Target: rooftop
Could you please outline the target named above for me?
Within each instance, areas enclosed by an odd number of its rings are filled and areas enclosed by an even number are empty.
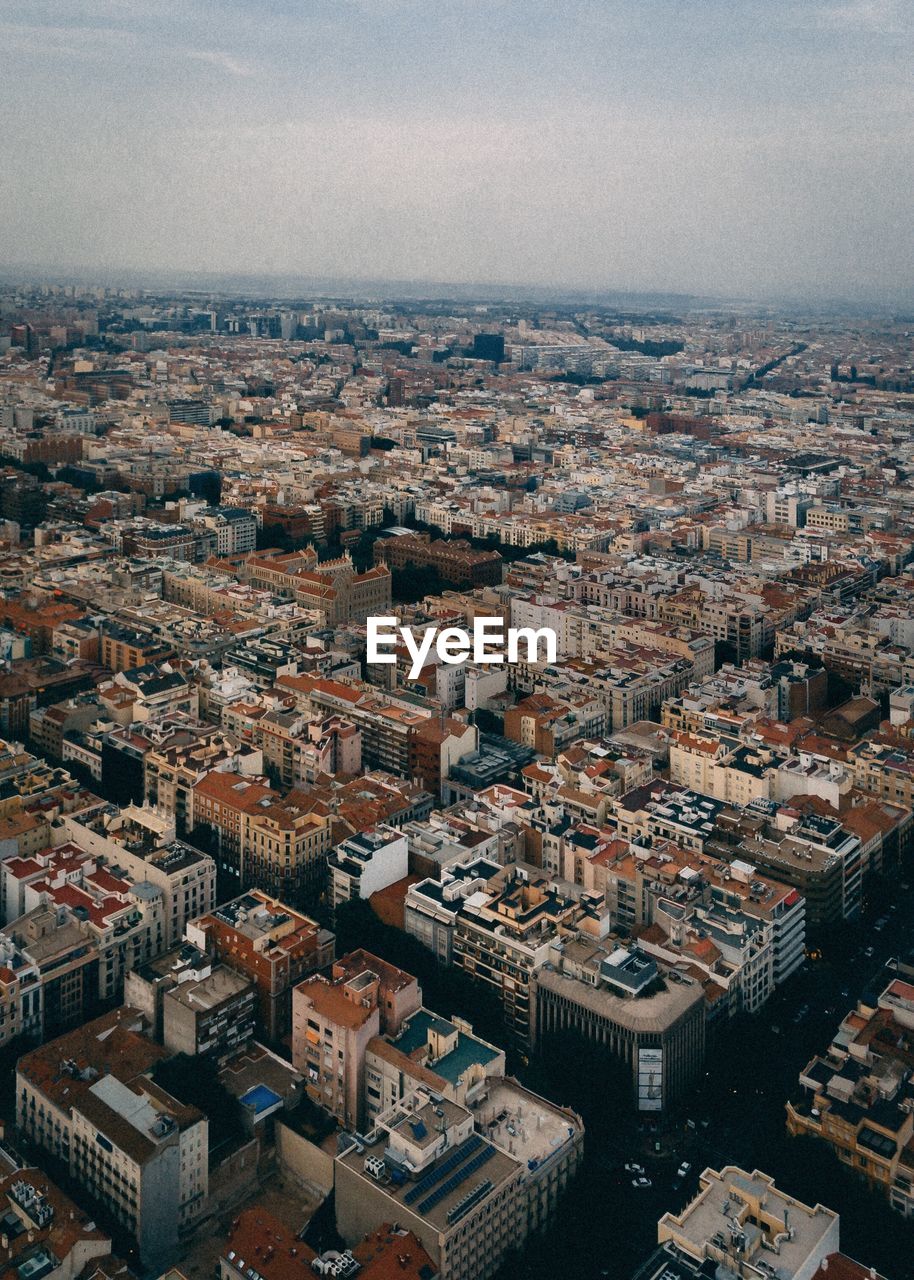
[[[752,1266],[761,1261],[774,1268],[773,1275],[796,1276],[816,1251],[830,1252],[828,1243],[837,1244],[837,1214],[819,1204],[812,1208],[779,1191],[769,1176],[757,1170],[749,1173],[735,1166],[727,1166],[719,1172],[709,1168],[701,1174],[698,1193],[680,1214],[665,1214],[658,1225],[659,1241],[672,1240],[692,1256],[700,1258],[713,1251],[713,1256],[735,1262],[741,1257]]]
[[[110,1074],[120,1081],[126,1082],[151,1069],[154,1064],[168,1054],[142,1034],[143,1017],[134,1009],[123,1006],[38,1047],[20,1058],[16,1071],[61,1109],[75,1104],[100,1077]]]
[[[470,1066],[476,1064],[484,1068],[499,1058],[501,1051],[474,1036],[468,1031],[426,1009],[422,1008],[405,1020],[400,1034],[391,1041],[392,1046],[409,1057],[415,1056],[449,1084],[458,1084]],[[447,1050],[441,1057],[425,1056],[422,1051],[429,1048],[431,1037],[440,1037]]]

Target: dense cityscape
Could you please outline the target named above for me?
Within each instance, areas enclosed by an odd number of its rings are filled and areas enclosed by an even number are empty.
[[[683,298],[356,297],[9,280],[0,290],[0,1009],[3,1249],[19,1280],[298,1280],[311,1275],[428,1280],[541,1280],[569,1271],[588,1280],[907,1280],[914,1275],[914,441],[914,320],[887,310],[825,312]],[[500,662],[443,641],[480,627],[555,638]],[[369,661],[368,633],[378,618],[396,626],[384,660]]]

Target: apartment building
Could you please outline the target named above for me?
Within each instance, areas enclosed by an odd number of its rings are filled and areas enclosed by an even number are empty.
[[[119,865],[103,866],[74,844],[64,844],[24,862],[18,858],[5,866],[8,909],[23,905],[23,914],[6,926],[9,936],[32,953],[41,970],[50,976],[61,967],[75,965],[80,977],[71,972],[72,986],[65,1001],[64,989],[58,989],[56,999],[58,1016],[62,1016],[61,1002],[72,1005],[68,1018],[76,1014],[76,987],[85,1001],[119,998],[126,973],[166,949],[168,901],[162,888],[146,880],[133,880]],[[85,985],[84,959],[92,954],[96,978],[94,985]],[[45,1013],[51,1012],[54,999],[49,989],[42,998]]]
[[[756,799],[768,799],[772,792],[773,759],[770,753],[712,736],[705,737],[673,730],[670,741],[670,781],[721,801],[742,806]]]
[[[864,1179],[904,1217],[914,1217],[914,1099],[911,1077],[914,1066],[914,986],[898,977],[891,981],[871,1005],[865,998],[844,1018],[825,1054],[814,1057],[799,1074],[799,1091],[787,1104],[787,1128],[792,1134],[812,1136],[828,1144],[843,1165]]]
[[[102,810],[91,814],[66,815],[59,820],[59,830],[66,840],[94,859],[99,867],[115,868],[115,876],[151,885],[161,891],[164,905],[164,948],[171,948],[182,938],[187,922],[213,905],[216,892],[216,865],[213,858],[185,842],[171,838],[174,826],[151,811],[130,806],[120,810],[106,805]]]
[[[113,1217],[137,1240],[144,1266],[162,1266],[173,1259],[180,1230],[193,1224],[204,1209],[208,1193],[208,1121],[197,1109],[181,1104],[153,1082],[147,1074],[166,1052],[142,1034],[142,1019],[136,1010],[120,1008],[40,1046],[18,1060],[16,1078],[16,1124],[26,1138],[63,1162],[72,1178],[104,1204]]]
[[[772,798],[789,803],[794,800],[814,796],[825,802],[835,813],[843,807],[853,787],[852,776],[842,761],[801,748],[798,752],[779,763],[772,779]]]
[[[658,779],[623,795],[613,806],[613,815],[618,835],[623,838],[636,839],[647,837],[664,839],[681,848],[701,852],[714,837],[718,817],[724,808],[723,803],[672,783]]]
[[[323,882],[326,855],[330,844],[330,825],[327,819],[300,803],[294,791],[284,798],[263,781],[215,769],[206,773],[191,789],[192,825],[212,828],[217,848],[217,863],[226,883],[242,888],[258,888],[294,903],[319,889]]]
[[[451,862],[437,874],[408,886],[404,907],[404,929],[435,954],[441,964],[450,965],[454,958],[454,936],[457,922],[464,900],[478,892],[483,892],[488,884],[501,869],[500,863],[490,858],[468,858],[465,853],[463,860]]]
[[[254,985],[250,979],[224,965],[206,963],[195,975],[184,971],[171,989],[162,994],[162,1025],[164,1046],[174,1053],[182,1053],[192,1057],[204,1056],[221,1065],[244,1050],[253,1037],[256,1000]]]
[[[631,747],[626,748],[608,739],[589,739],[584,737],[558,754],[554,765],[540,761],[520,770],[524,788],[535,799],[556,799],[573,812],[580,808],[579,817],[602,823],[609,811],[610,799],[649,782],[653,775],[652,759],[648,753]]]
[[[754,865],[737,858],[724,862],[713,856],[680,849],[668,841],[658,840],[626,842],[615,840],[603,860],[603,884],[613,928],[629,934],[656,921],[659,910],[667,921],[669,913],[662,904],[670,904],[685,922],[700,908],[709,907],[770,926],[774,985],[778,985],[805,962],[806,903],[799,891],[762,875]],[[696,922],[699,928],[703,927],[701,916]]]
[[[97,941],[87,936],[72,918],[58,922],[55,913],[39,909],[5,928],[0,938],[0,947],[9,960],[21,961],[2,982],[2,1041],[21,1034],[36,1036],[54,1035],[83,1021],[96,1010],[99,997],[99,958]]]
[[[376,697],[359,687],[335,681],[308,677],[296,682],[303,702],[318,715],[337,714],[356,725],[361,734],[363,765],[383,769],[402,777],[410,776],[410,741],[413,730],[432,715],[432,709],[421,700],[400,692],[393,701]],[[284,678],[278,682],[281,688],[294,688],[292,679]]]
[[[703,1265],[705,1274],[722,1268],[743,1276],[745,1280],[771,1280],[772,1274],[791,1280],[813,1280],[827,1259],[837,1252],[839,1243],[839,1215],[819,1204],[810,1207],[778,1189],[771,1177],[757,1170],[750,1173],[733,1165],[717,1171],[707,1167],[700,1176],[698,1193],[680,1214],[666,1213],[658,1224],[658,1242],[671,1244],[678,1253]]]
[[[284,786],[289,787],[299,781],[301,775],[300,758],[309,722],[304,715],[261,695],[260,702],[242,701],[225,710],[223,720],[225,727],[241,738],[262,751],[265,771]]]
[[[233,733],[208,725],[169,719],[161,725],[143,758],[143,793],[147,801],[168,817],[173,818],[178,832],[187,833],[192,814],[191,793],[194,785],[211,768],[248,776],[257,776],[263,773],[263,754],[260,747],[244,741]]]
[[[547,877],[513,866],[502,869],[484,888],[463,899],[455,922],[453,938],[453,963],[475,981],[486,983],[501,1003],[505,1023],[512,1036],[522,1045],[529,1041],[531,1021],[531,983],[534,972],[547,962],[550,945],[558,938],[588,925],[599,930],[600,905],[591,903],[594,918],[589,921],[585,902],[567,895]]]
[[[323,776],[351,778],[359,776],[362,768],[361,732],[357,726],[338,716],[331,716],[307,723],[305,740],[300,744],[297,757],[295,783],[307,786],[313,785]]]
[[[847,765],[856,787],[881,799],[910,808],[914,808],[914,761],[909,753],[885,742],[865,740],[858,745],[849,747],[847,753]]]
[[[111,1263],[111,1239],[95,1222],[37,1168],[25,1167],[5,1174],[0,1180],[0,1206],[5,1244],[7,1270],[21,1277],[54,1275],[56,1280],[74,1280],[92,1273],[95,1264]]]
[[[719,901],[693,904],[687,914],[674,900],[667,898],[656,903],[653,924],[636,928],[634,936],[640,948],[672,967],[679,965],[697,976],[704,986],[709,1005],[709,1017],[733,1016],[741,1010],[755,1014],[774,992],[774,940],[772,923],[750,916]]]
[[[232,1223],[217,1266],[218,1280],[252,1280],[249,1273],[253,1266],[258,1280],[290,1280],[293,1275],[304,1273],[344,1276],[358,1275],[361,1280],[389,1280],[393,1276],[400,1280],[439,1280],[439,1275],[416,1235],[395,1223],[385,1222],[349,1250],[328,1250],[320,1255],[261,1204],[243,1208]]]
[[[272,1041],[279,1041],[290,1033],[292,1025],[292,990],[301,980],[313,972],[326,968],[334,959],[334,935],[278,899],[260,890],[254,890],[214,908],[188,925],[186,935],[189,942],[253,981],[257,997],[256,1016],[261,1035]]]
[[[792,620],[795,614],[789,606],[778,601],[775,607],[761,600],[756,603],[742,599],[734,592],[716,599],[694,586],[661,598],[658,608],[661,621],[695,630],[729,646],[737,662],[764,656],[771,651],[778,627]]]
[[[210,958],[189,943],[182,943],[128,974],[125,980],[124,997],[126,1006],[142,1016],[145,1032],[160,1045],[164,1043],[164,997],[182,982],[199,981],[212,969]]]
[[[426,1088],[420,1088],[378,1118],[367,1140],[345,1139],[335,1162],[335,1187],[338,1229],[348,1244],[379,1223],[394,1218],[419,1238],[444,1280],[485,1280],[499,1269],[509,1252],[547,1224],[580,1159],[583,1131],[577,1117],[505,1082],[494,1079],[488,1104],[475,1113]]]
[[[435,716],[436,707],[417,695],[401,690],[380,695],[363,685],[316,677],[288,675],[277,679],[278,688],[293,692],[300,707],[310,718],[337,716],[356,727],[360,732],[362,764],[369,768],[380,768],[401,777],[415,777],[437,796],[450,768],[459,760],[472,754],[478,747],[478,731],[472,726],[452,718],[442,724]]]
[[[16,1070],[16,1126],[26,1138],[70,1166],[72,1141],[71,1107],[96,1079],[111,1072],[124,1083],[146,1075],[167,1053],[145,1035],[142,1015],[135,1009],[123,1007],[109,1012],[33,1049],[18,1059]]]
[[[365,951],[356,951],[335,962],[329,979],[319,976],[308,978],[294,989],[292,1001],[292,1063],[303,1076],[308,1097],[335,1115],[344,1126],[360,1128],[365,1112],[365,1062],[368,1043],[382,1032],[397,1032],[404,1018],[421,1007],[421,992],[415,978]]]
[[[181,1231],[190,1227],[203,1212],[208,1196],[208,1120],[198,1109],[181,1104],[152,1081],[142,1076],[126,1083],[108,1073],[93,1082],[71,1106],[70,1175],[105,1206],[119,1224],[136,1239],[143,1265],[150,1267],[169,1265],[175,1255]]]
[[[424,717],[412,726],[408,739],[408,776],[420,783],[434,796],[439,797],[452,768],[479,750],[479,732],[476,726],[459,719],[442,717]]]
[[[44,1033],[45,1013],[41,966],[26,948],[24,939],[17,940],[8,932],[0,933],[0,1047],[21,1036],[38,1037]],[[84,1006],[82,994],[82,974],[76,979],[79,990],[78,998],[75,1002],[80,1012]],[[90,951],[86,961],[92,966],[95,962],[95,957]],[[94,990],[94,982],[87,983],[90,992]]]
[[[542,690],[560,700],[569,698],[574,706],[578,699],[594,699],[602,710],[605,733],[618,732],[641,720],[657,718],[665,701],[686,689],[694,678],[695,670],[691,662],[684,658],[670,656],[668,652],[618,642],[606,656],[568,659],[556,668],[548,667],[536,672],[523,662],[511,670],[518,688]]]
[[[285,639],[268,636],[244,638],[225,652],[225,662],[236,668],[259,690],[269,690],[275,686],[280,676],[294,675],[298,672],[299,656],[298,648]]]
[[[352,1142],[335,1159],[337,1226],[346,1243],[354,1242],[382,1221],[394,1219],[418,1236],[443,1280],[484,1280],[495,1273],[508,1250],[523,1241],[519,1227],[522,1222],[521,1164],[474,1133],[473,1117],[464,1109],[444,1100],[438,1103],[420,1094],[410,1109],[402,1104],[384,1122],[376,1142],[363,1148]]]
[[[63,761],[63,747],[66,735],[85,730],[99,717],[99,703],[92,694],[85,694],[54,705],[37,707],[31,711],[29,718],[29,738],[32,748],[43,757],[58,761]]]
[[[758,809],[757,815],[761,822],[744,824],[737,814],[723,813],[712,849],[731,857],[735,854],[742,860],[755,866],[767,878],[797,890],[806,901],[807,922],[811,927],[857,917],[861,911],[864,869],[861,838],[845,828],[839,818],[812,812],[805,813],[779,808],[772,804],[769,809]]]
[[[530,748],[538,754],[552,758],[581,737],[600,736],[608,726],[604,707],[595,697],[579,694],[556,699],[545,693],[536,693],[525,698],[504,712],[504,737]]]
[[[101,632],[100,660],[102,665],[114,672],[135,670],[150,664],[167,661],[175,653],[171,647],[164,643],[151,631],[142,631],[106,619]]]
[[[406,836],[392,828],[379,827],[358,833],[336,846],[328,859],[329,898],[334,912],[344,903],[357,899],[365,899],[405,878],[409,867],[409,848]]]
[[[491,1077],[503,1077],[505,1073],[505,1052],[474,1035],[471,1026],[462,1019],[445,1019],[423,1007],[406,1017],[396,1033],[376,1036],[367,1044],[365,1067],[365,1111],[367,1127],[371,1128],[380,1114],[389,1110],[421,1084],[463,1106],[477,1105],[485,1091]]]
[[[220,556],[246,553],[254,551],[256,545],[257,521],[253,513],[241,508],[223,507],[205,511],[200,518],[200,525],[216,533],[216,554]]]
[[[99,687],[97,696],[101,709],[101,718],[123,725],[157,720],[170,715],[183,714],[194,719],[198,711],[198,697],[196,689],[180,671],[167,662],[145,664],[141,666],[117,671],[113,679]]]
[[[501,861],[499,840],[497,831],[486,831],[467,822],[460,811],[453,809],[449,812],[438,810],[423,822],[414,821],[407,823],[401,828],[408,840],[408,863],[411,874],[436,879],[452,864],[465,862],[472,853],[481,856],[490,855],[496,863]]]

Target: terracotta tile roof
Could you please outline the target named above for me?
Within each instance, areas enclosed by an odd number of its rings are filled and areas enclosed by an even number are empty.
[[[137,1010],[124,1006],[63,1035],[21,1056],[16,1071],[60,1109],[69,1107],[85,1094],[100,1075],[111,1074],[125,1083],[150,1070],[155,1063],[168,1055],[165,1049],[155,1044],[141,1033],[142,1017]],[[73,1063],[71,1071],[61,1071],[62,1063]]]
[[[812,1280],[871,1280],[875,1276],[877,1280],[884,1280],[884,1277],[878,1276],[874,1269],[865,1266],[853,1260],[841,1253],[836,1252],[829,1255],[826,1260],[813,1275]]]
[[[19,1170],[0,1180],[0,1205],[7,1209],[11,1186],[20,1181],[30,1184],[40,1195],[44,1196],[54,1211],[50,1224],[44,1229],[35,1229],[10,1237],[4,1261],[4,1272],[13,1272],[24,1259],[24,1255],[34,1253],[36,1242],[45,1243],[62,1263],[66,1261],[73,1249],[78,1245],[87,1245],[91,1242],[98,1246],[110,1244],[109,1237],[95,1226],[88,1216],[37,1168]],[[99,1255],[108,1251],[98,1248]]]
[[[228,807],[248,812],[254,810],[264,798],[278,799],[277,795],[268,784],[244,777],[238,774],[211,769],[194,787],[195,792]]]
[[[342,983],[331,983],[318,975],[305,980],[297,986],[296,991],[305,997],[316,1014],[337,1025],[353,1028],[360,1027],[371,1017],[375,1010],[374,1006],[369,1008],[360,1003],[356,1003],[344,993]]]
[[[350,952],[334,962],[332,971],[334,979],[350,980],[366,970],[370,970],[378,975],[382,989],[397,992],[417,982],[412,975],[362,948]]]
[[[420,882],[421,876],[408,876],[371,895],[369,903],[375,913],[383,923],[404,929],[404,908],[405,898],[411,885]]]
[[[255,1206],[242,1211],[232,1224],[222,1255],[242,1275],[242,1268],[255,1268],[265,1280],[306,1280],[313,1275],[310,1265],[317,1255],[308,1245],[300,1241],[279,1219],[262,1207]]]
[[[439,1273],[415,1233],[384,1223],[377,1231],[371,1233],[353,1249],[354,1255],[363,1266],[359,1280],[431,1280]]]

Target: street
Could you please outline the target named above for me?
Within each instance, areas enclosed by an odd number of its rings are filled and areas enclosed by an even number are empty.
[[[914,945],[914,896],[899,887],[894,902],[874,893],[863,920],[835,928],[810,942],[808,951],[821,955],[791,977],[755,1017],[741,1015],[722,1027],[708,1046],[705,1076],[679,1108],[659,1123],[607,1105],[586,1115],[585,1162],[551,1230],[512,1267],[502,1269],[505,1280],[543,1280],[573,1262],[578,1274],[596,1280],[628,1280],[656,1244],[658,1219],[666,1212],[679,1212],[695,1194],[702,1169],[734,1164],[771,1173],[781,1189],[808,1203],[820,1202],[841,1213],[842,1250],[895,1280],[914,1278],[914,1226],[891,1211],[886,1201],[841,1167],[824,1144],[790,1137],[786,1129],[785,1103],[797,1086],[798,1073],[815,1053],[825,1053],[842,1018],[869,987],[877,993],[892,978],[885,961],[907,954]],[[641,1164],[651,1185],[634,1187],[626,1162]],[[682,1160],[692,1167],[683,1179],[676,1175]]]

